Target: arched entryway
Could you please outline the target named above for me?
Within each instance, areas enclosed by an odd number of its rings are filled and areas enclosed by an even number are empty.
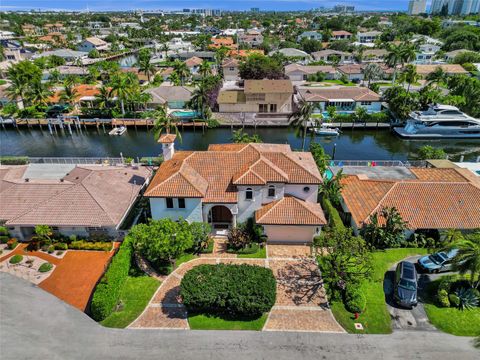
[[[213,228],[220,229],[225,229],[229,228],[232,224],[232,214],[229,208],[225,206],[221,205],[215,205],[210,209],[209,214],[209,222]]]

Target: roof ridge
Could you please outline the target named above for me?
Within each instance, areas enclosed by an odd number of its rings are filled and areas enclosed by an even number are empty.
[[[108,212],[98,201],[83,183],[83,180],[85,180],[90,174],[89,175],[82,180],[82,182],[79,183],[74,185],[73,187],[82,186],[87,192],[93,200],[102,210],[107,217],[112,221],[112,223],[116,225],[115,222],[108,213]],[[131,199],[131,196],[130,197]]]
[[[265,183],[267,183],[267,181],[250,167],[249,167],[247,171],[242,174],[241,176],[234,180],[234,183],[238,182],[241,179],[246,176],[247,176],[247,174],[251,172],[252,173],[258,178],[264,182]]]
[[[270,212],[271,211],[276,207],[276,205],[280,204],[280,202],[283,202],[286,197],[287,196],[285,196],[280,199],[271,202],[271,203],[265,205],[270,207],[259,219],[266,217]]]
[[[394,182],[392,186],[385,194],[380,200],[377,205],[369,214],[367,218],[366,218],[361,222],[363,222],[367,221],[370,217],[370,216],[374,214],[386,198],[399,183],[402,183],[400,182]]]
[[[301,205],[313,215],[318,218],[318,217],[310,208],[307,204],[308,204],[307,202],[294,196],[289,194],[287,197],[291,197],[297,202]],[[314,203],[317,204],[319,203]]]
[[[315,173],[314,175],[310,170],[303,166],[294,159],[293,158],[289,156],[289,154],[293,156],[293,154],[296,152],[292,152],[290,153],[280,153],[283,155],[298,166],[301,169],[322,182],[323,182],[323,180],[321,176],[319,177],[318,178]],[[308,154],[308,152],[297,152],[298,153],[304,153]]]
[[[274,171],[278,174],[280,175],[288,181],[289,181],[289,177],[288,174],[279,167],[277,165],[267,158],[266,158],[261,152],[260,157],[255,163],[251,165],[251,167],[255,166],[257,163],[261,161],[265,163]]]

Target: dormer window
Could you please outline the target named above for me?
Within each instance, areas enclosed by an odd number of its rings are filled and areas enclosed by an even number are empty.
[[[275,197],[275,187],[272,185],[271,184],[268,188],[268,197]]]
[[[248,200],[253,200],[253,192],[252,188],[247,188],[245,194],[245,199]]]

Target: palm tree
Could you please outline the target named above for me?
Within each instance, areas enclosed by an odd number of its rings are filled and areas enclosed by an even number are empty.
[[[47,105],[49,99],[52,95],[52,91],[50,90],[48,86],[38,81],[31,84],[30,88],[27,94],[32,103],[36,105]]]
[[[408,85],[407,89],[407,93],[409,93],[411,84],[417,83],[420,78],[420,75],[418,74],[416,70],[416,66],[412,64],[408,64],[404,69],[401,74],[402,83],[403,82],[407,82]]]
[[[318,108],[318,105],[304,100],[301,100],[296,111],[289,116],[289,120],[296,129],[297,133],[298,134],[302,133],[302,150],[305,151],[305,143],[307,132],[308,123],[313,114],[314,110]]]
[[[61,75],[58,69],[53,69],[49,74],[49,81],[53,84],[55,84],[59,82],[60,80],[60,75]]]
[[[203,78],[209,76],[207,75],[211,75],[211,68],[209,62],[205,60],[204,59],[199,68],[199,73]]]
[[[105,109],[109,108],[109,106],[112,100],[112,90],[104,85],[99,88],[99,92],[96,96],[95,94],[95,99],[100,109]]]
[[[154,121],[154,129],[153,127],[155,139],[158,140],[164,131],[167,134],[174,133],[178,137],[180,141],[182,141],[181,134],[177,125],[177,120],[168,114],[167,108],[166,104],[158,107],[153,113]]]
[[[357,122],[365,121],[366,120],[368,116],[368,112],[366,108],[362,106],[357,106],[354,113],[354,121]]]
[[[71,84],[66,83],[64,84],[64,88],[60,93],[60,99],[61,101],[70,105],[76,106],[76,102],[79,95],[77,89]]]
[[[6,90],[7,96],[13,101],[17,101],[17,99],[20,99],[19,104],[19,108],[22,109],[24,108],[24,104],[25,96],[27,92],[28,88],[28,83],[25,82],[20,73],[16,72],[12,66],[7,71],[7,77],[10,81],[10,86]]]
[[[169,47],[168,43],[164,43],[161,48],[161,52],[162,50],[165,54],[165,60],[169,59],[168,58],[168,51],[170,50]]]
[[[155,68],[153,64],[151,62],[151,56],[149,52],[142,52],[139,57],[138,62],[139,67],[139,71],[144,73],[147,77],[148,82],[150,82],[150,78],[153,73],[155,72]]]
[[[328,116],[330,122],[333,122],[335,119],[337,115],[337,110],[335,106],[331,105],[326,107],[328,108],[326,109]]]
[[[169,77],[170,82],[174,85],[177,86],[179,86],[181,82],[181,81],[177,73],[173,71]]]
[[[208,108],[208,87],[205,81],[201,81],[192,93],[191,98],[187,106],[195,110],[200,113],[203,119],[205,119],[206,106]]]
[[[381,67],[377,64],[373,63],[369,63],[362,71],[364,75],[364,78],[367,79],[368,83],[367,87],[370,88],[370,84],[371,80],[375,80],[379,79],[383,75],[383,71]]]
[[[120,102],[121,106],[122,115],[125,115],[125,103],[129,98],[135,85],[135,80],[137,80],[135,73],[128,73],[124,74],[115,74],[112,79],[112,83],[111,92],[116,95]]]
[[[342,185],[341,182],[344,176],[341,169],[334,177],[329,178],[325,177],[322,184],[320,185],[319,190],[320,193],[331,201],[333,205],[339,205],[340,203]]]
[[[426,78],[428,82],[428,84],[432,84],[435,83],[437,88],[439,88],[440,83],[444,83],[447,81],[448,75],[439,65],[434,71],[428,74]]]
[[[452,244],[448,249],[458,249],[458,252],[454,258],[454,268],[462,274],[470,273],[470,280],[473,288],[477,288],[480,282],[479,273],[480,275],[480,232],[478,232],[465,236],[465,238],[457,241]]]
[[[178,76],[180,80],[181,85],[184,85],[185,79],[187,79],[190,75],[190,71],[185,63],[177,59],[177,61],[176,59],[173,66],[174,70],[174,71]]]
[[[402,48],[398,46],[394,45],[393,45],[388,48],[389,53],[387,55],[385,59],[386,63],[389,67],[393,68],[394,70],[392,81],[392,85],[395,83],[397,70],[397,66],[402,63]]]
[[[401,48],[400,52],[402,61],[402,66],[406,63],[408,63],[416,59],[416,46],[413,44],[406,43],[401,46]]]

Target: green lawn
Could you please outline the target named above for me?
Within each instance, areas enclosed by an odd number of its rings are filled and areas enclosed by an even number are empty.
[[[200,314],[194,315],[188,315],[188,320],[191,330],[248,330],[261,331],[265,323],[267,318],[267,314],[262,315],[259,319],[239,320],[234,320],[222,318],[217,316]]]
[[[120,328],[124,328],[139,316],[146,306],[160,284],[160,282],[154,278],[147,276],[137,276],[135,277],[129,276],[123,286],[120,296],[121,302],[124,304],[122,309],[113,313],[101,322],[101,324],[107,327]]]
[[[259,247],[256,252],[249,254],[239,254],[238,253],[237,258],[266,258],[266,248],[264,245],[263,247]]]
[[[338,85],[347,86],[356,86],[356,84],[352,82],[345,83],[340,80],[337,79],[333,80],[325,80],[321,82],[327,83],[338,84]]]
[[[446,308],[438,307],[435,302],[434,297],[437,288],[439,284],[439,279],[429,284],[428,291],[429,297],[426,299],[427,303],[423,306],[431,323],[440,330],[458,336],[480,336],[480,306],[472,310],[467,310],[463,311],[456,308]]]
[[[384,251],[377,251],[372,254],[373,271],[371,279],[364,282],[361,286],[367,301],[365,311],[360,315],[359,319],[355,320],[353,315],[344,308],[342,301],[332,301],[331,305],[333,314],[339,323],[350,333],[356,333],[360,332],[354,329],[354,322],[361,322],[364,328],[363,333],[380,334],[391,333],[391,319],[386,307],[385,298],[383,287],[384,274],[393,264],[407,257],[415,255],[422,255],[428,253],[427,249],[417,248],[403,248],[401,249],[391,249]]]

